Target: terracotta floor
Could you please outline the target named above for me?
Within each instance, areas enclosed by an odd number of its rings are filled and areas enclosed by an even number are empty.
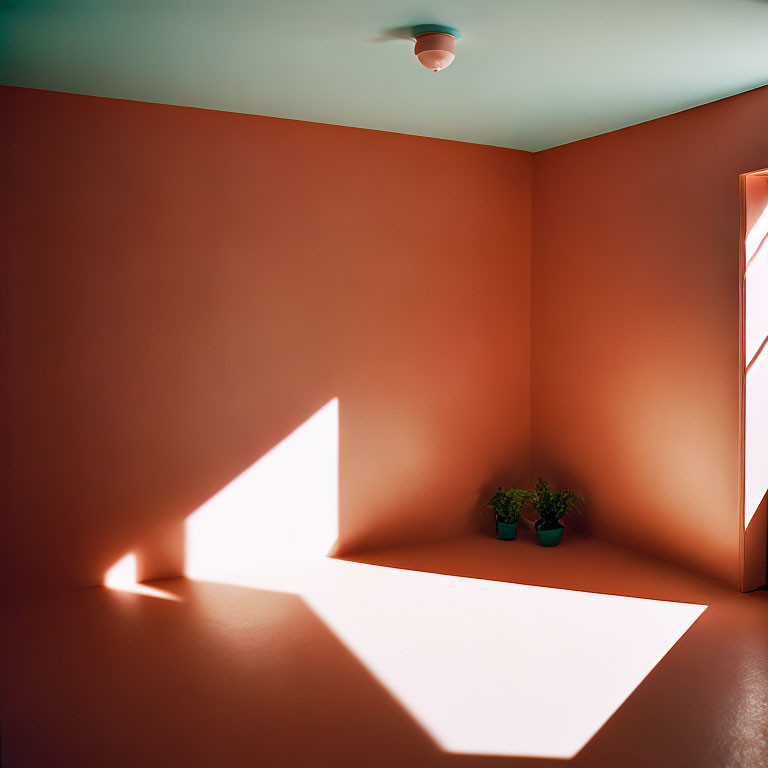
[[[95,588],[37,598],[8,607],[3,621],[2,742],[4,768],[184,766],[439,766],[503,768],[582,766],[726,768],[768,766],[768,592],[740,595],[716,583],[589,538],[570,536],[556,549],[540,548],[525,530],[514,544],[479,535],[429,545],[383,550],[359,558],[238,576],[231,585],[178,579],[154,582],[158,595]]]

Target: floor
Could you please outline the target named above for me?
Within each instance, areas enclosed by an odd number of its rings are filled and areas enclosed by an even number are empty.
[[[8,768],[203,766],[397,766],[510,768],[593,767],[757,768],[768,764],[768,591],[741,595],[719,584],[593,539],[567,534],[560,548],[540,548],[527,529],[512,543],[482,535],[380,551],[350,560],[326,560],[234,574],[224,584],[174,578],[123,591],[101,587],[40,597],[8,607],[4,616],[2,697],[3,767]]]

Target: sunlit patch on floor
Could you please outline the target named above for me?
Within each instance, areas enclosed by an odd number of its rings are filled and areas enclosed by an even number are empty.
[[[299,595],[445,751],[465,754],[569,758],[578,753],[696,620],[707,606],[581,592],[396,569],[324,558],[338,535],[338,401],[332,400],[192,514],[186,521],[186,574],[192,578]],[[116,588],[121,579],[134,591],[153,589],[136,583],[135,561],[124,559],[111,570],[106,583]]]
[[[230,583],[299,594],[446,751],[469,754],[569,758],[577,754],[704,611],[707,606],[582,592],[403,570],[342,561],[327,560],[281,568],[265,568],[221,578]]]

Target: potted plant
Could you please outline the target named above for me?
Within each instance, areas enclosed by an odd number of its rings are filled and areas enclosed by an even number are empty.
[[[549,488],[547,481],[539,477],[534,491],[530,492],[529,497],[532,506],[538,515],[538,519],[534,526],[541,546],[555,546],[561,542],[563,531],[563,524],[559,521],[572,510],[581,513],[575,502],[576,499],[583,499],[582,494],[570,489],[554,491]]]
[[[497,491],[487,504],[486,509],[494,511],[498,538],[504,540],[514,540],[516,536],[517,524],[522,506],[529,493],[524,490],[512,488],[506,491],[499,485]]]

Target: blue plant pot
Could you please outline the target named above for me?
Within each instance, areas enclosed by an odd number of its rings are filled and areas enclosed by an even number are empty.
[[[504,540],[515,540],[516,538],[517,522],[513,523],[505,523],[497,522],[497,530],[498,538]]]
[[[536,528],[537,535],[540,545],[549,547],[558,545],[561,541],[564,528],[561,526],[555,529],[544,530]]]

